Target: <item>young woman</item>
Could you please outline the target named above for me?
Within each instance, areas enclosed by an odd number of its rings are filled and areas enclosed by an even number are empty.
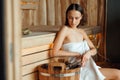
[[[83,20],[84,15],[82,7],[78,4],[71,4],[68,8],[66,12],[66,22],[64,26],[62,26],[62,27],[58,33],[54,42],[53,51],[53,56],[74,56],[78,57],[82,59],[82,67],[80,73],[80,80],[111,80],[109,79],[116,80],[120,80],[120,70],[107,68],[100,68],[100,67],[96,65],[91,56],[94,56],[97,52],[95,47],[88,37],[86,33],[83,29],[77,27],[80,27],[80,23],[81,25]]]

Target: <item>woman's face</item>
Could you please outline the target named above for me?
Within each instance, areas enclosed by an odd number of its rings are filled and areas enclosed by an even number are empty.
[[[74,28],[78,26],[82,18],[82,14],[78,11],[74,10],[70,10],[72,11],[69,11],[67,16],[69,25],[70,27]]]

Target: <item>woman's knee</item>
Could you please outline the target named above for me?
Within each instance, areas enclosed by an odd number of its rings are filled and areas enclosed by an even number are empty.
[[[114,80],[120,80],[120,70],[116,70],[116,74],[115,78],[117,79]]]

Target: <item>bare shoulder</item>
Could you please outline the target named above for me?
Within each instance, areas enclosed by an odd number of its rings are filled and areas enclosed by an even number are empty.
[[[66,26],[61,26],[60,31],[63,31],[68,29],[68,27]]]
[[[68,29],[68,27],[66,26],[61,26],[60,30],[58,31],[60,35],[61,34],[66,34]]]
[[[79,30],[82,34],[86,34],[85,30],[80,28]]]
[[[57,47],[55,46],[59,47],[58,46],[60,47],[64,41],[65,38],[67,34],[67,27],[65,26],[61,26],[61,27],[57,34],[54,42],[54,46]]]
[[[62,37],[65,37],[67,34],[67,30],[68,30],[67,26],[61,26],[60,30],[58,32],[56,37],[60,37],[58,38]]]

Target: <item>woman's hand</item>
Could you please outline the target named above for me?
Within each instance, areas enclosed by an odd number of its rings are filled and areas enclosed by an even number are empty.
[[[82,67],[85,66],[86,62],[90,59],[91,55],[88,51],[87,53],[83,54],[81,58],[83,60],[81,61]]]
[[[79,55],[76,56],[77,59],[81,59],[82,55],[81,56],[78,52]]]

